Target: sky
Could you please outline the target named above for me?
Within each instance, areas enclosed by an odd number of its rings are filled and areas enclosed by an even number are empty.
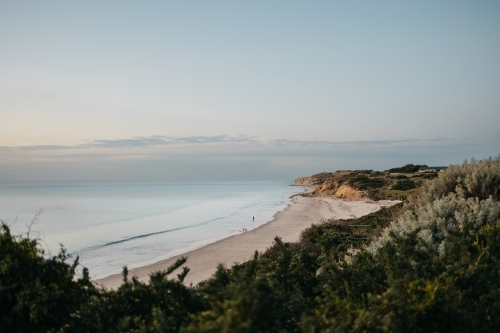
[[[406,164],[448,165],[500,154],[500,1],[144,1],[0,1],[0,180],[152,180],[177,181],[222,180],[289,180],[318,172],[351,169],[382,170]]]

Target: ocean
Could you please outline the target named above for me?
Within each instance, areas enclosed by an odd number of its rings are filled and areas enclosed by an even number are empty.
[[[9,226],[14,234],[25,234],[29,231],[30,237],[39,239],[48,256],[59,253],[61,243],[72,257],[79,256],[81,264],[89,269],[91,278],[96,279],[121,272],[123,267],[135,268],[193,250],[220,239],[240,233],[243,228],[251,230],[272,220],[274,214],[283,209],[291,202],[290,198],[293,194],[303,191],[301,187],[290,186],[285,182],[186,182],[182,183],[162,182],[72,181],[49,181],[45,182],[0,182],[0,218]]]

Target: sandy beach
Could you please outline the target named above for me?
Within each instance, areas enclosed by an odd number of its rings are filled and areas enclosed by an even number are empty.
[[[166,269],[178,259],[183,256],[188,258],[185,265],[191,269],[185,280],[186,285],[195,284],[212,276],[219,264],[229,267],[236,263],[241,263],[251,258],[255,250],[262,252],[271,246],[275,237],[280,236],[284,242],[293,242],[298,240],[301,232],[312,224],[320,223],[324,219],[337,218],[341,219],[356,218],[395,204],[398,201],[349,201],[324,197],[309,197],[298,195],[292,196],[292,203],[284,210],[276,213],[273,220],[253,230],[229,237],[210,244],[199,249],[145,266],[129,270],[129,277],[135,276],[142,281],[148,281],[150,272]],[[102,279],[93,281],[108,288],[117,288],[122,282],[122,277],[119,273]],[[307,192],[315,187],[306,187]],[[171,276],[176,276],[176,271]]]

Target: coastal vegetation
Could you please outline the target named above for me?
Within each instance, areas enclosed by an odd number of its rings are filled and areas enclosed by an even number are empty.
[[[253,259],[229,268],[219,267],[214,276],[194,286],[185,286],[182,281],[190,269],[184,267],[176,277],[171,273],[185,264],[185,260],[180,260],[167,270],[151,274],[149,283],[143,283],[123,272],[123,284],[116,290],[106,290],[91,283],[87,269],[77,275],[78,259],[73,260],[62,250],[57,256],[46,256],[36,239],[12,234],[4,224],[0,233],[0,332],[370,332],[497,332],[500,328],[500,156],[481,161],[472,160],[461,165],[453,165],[432,179],[400,171],[405,178],[391,176],[391,172],[355,171],[321,174],[318,189],[335,196],[343,185],[372,197],[388,197],[389,191],[410,192],[404,202],[357,219],[345,220],[328,220],[304,230],[298,242],[289,244],[276,237],[274,244],[264,253],[255,253]]]
[[[437,177],[437,173],[418,173],[417,171],[423,165],[417,165],[409,164],[402,167],[394,168],[382,172],[369,170],[344,170],[331,173],[321,173],[306,177],[300,178],[296,180],[296,185],[316,185],[319,187],[311,194],[319,196],[330,196],[338,198],[351,199],[358,200],[364,198],[373,200],[394,199],[404,199],[413,194],[417,188],[423,185],[427,179],[432,179]]]
[[[418,165],[408,164],[402,167],[392,168],[388,170],[391,173],[414,173],[418,171],[420,167],[427,167],[427,165]]]

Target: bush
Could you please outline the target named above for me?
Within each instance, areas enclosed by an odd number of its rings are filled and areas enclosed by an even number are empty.
[[[382,178],[373,177],[369,177],[361,175],[356,175],[355,177],[351,178],[348,182],[349,185],[357,189],[362,190],[375,189],[383,187],[386,183],[386,181]]]
[[[156,272],[151,275],[149,283],[142,283],[133,278],[128,280],[126,268],[124,272],[124,283],[115,291],[108,291],[104,289],[98,289],[90,282],[88,272],[84,267],[82,277],[76,277],[75,271],[78,264],[78,258],[71,263],[67,263],[69,258],[63,248],[58,255],[46,258],[36,239],[12,235],[8,227],[3,223],[0,235],[0,332],[151,332],[155,331],[168,332],[178,332],[182,325],[188,325],[190,314],[204,310],[203,300],[195,290],[185,287],[181,282],[167,279],[166,275],[184,263],[185,259],[179,261],[167,271]],[[179,276],[181,281],[187,272]]]
[[[76,324],[77,320],[76,316],[83,310],[89,297],[97,292],[89,279],[88,271],[84,268],[82,277],[76,277],[75,270],[78,263],[78,257],[71,264],[67,263],[69,257],[63,248],[57,256],[44,257],[45,253],[40,247],[37,240],[19,236],[13,236],[6,225],[2,223],[0,234],[0,332],[42,332],[62,330],[71,330]]]
[[[500,292],[500,284],[498,268],[500,263],[500,223],[495,223],[481,227],[474,235],[463,237],[459,235],[447,238],[443,255],[430,246],[418,236],[418,230],[401,237],[395,236],[374,254],[363,252],[359,253],[350,264],[341,264],[342,269],[328,273],[333,284],[328,286],[318,301],[316,308],[301,321],[302,332],[496,332],[500,326],[500,303],[498,299]]]
[[[413,189],[417,187],[416,183],[412,180],[410,179],[407,179],[403,180],[398,180],[392,187],[392,189],[397,190],[404,190],[402,191]]]
[[[462,166],[451,166],[436,179],[423,186],[417,196],[410,198],[404,214],[400,219],[393,222],[384,232],[380,240],[371,245],[372,250],[391,239],[390,234],[401,235],[410,233],[418,229],[420,237],[429,243],[438,246],[447,235],[458,230],[476,230],[483,225],[495,222],[500,216],[500,205],[498,201],[500,196],[500,155],[495,159],[490,158],[479,162],[472,160],[469,164],[466,160]]]
[[[420,167],[427,167],[427,165],[418,165],[408,164],[402,167],[394,168],[387,170],[391,173],[412,173],[417,172]]]
[[[500,154],[495,158],[489,158],[482,161],[477,161],[473,159],[469,162],[465,161],[462,165],[451,165],[445,170],[439,173],[439,177],[430,182],[422,188],[419,194],[411,199],[411,203],[415,206],[427,203],[446,195],[450,193],[456,193],[465,198],[476,198],[483,200],[491,196],[496,201],[500,200]]]
[[[396,176],[391,176],[391,178],[398,179],[408,179],[408,177],[404,175],[394,175]]]
[[[140,282],[136,278],[128,279],[127,268],[123,271],[124,283],[115,291],[101,290],[100,294],[89,303],[80,323],[80,332],[87,332],[178,332],[183,325],[189,324],[190,320],[189,315],[205,309],[205,305],[202,299],[196,291],[185,286],[181,283],[187,273],[187,269],[178,275],[179,281],[168,279],[167,275],[185,263],[186,259],[182,258],[165,271],[158,271],[151,274],[149,283]]]

